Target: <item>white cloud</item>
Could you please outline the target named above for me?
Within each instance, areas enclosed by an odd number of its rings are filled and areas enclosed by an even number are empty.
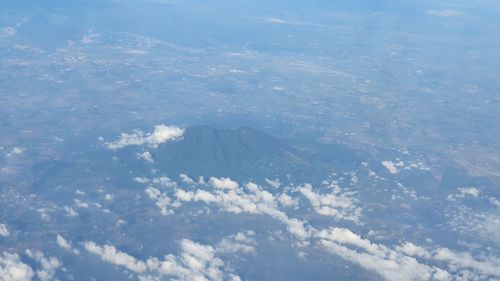
[[[437,260],[445,261],[453,267],[458,268],[467,269],[467,268],[476,270],[478,273],[489,276],[495,276],[500,278],[500,259],[496,257],[483,257],[484,261],[480,261],[474,258],[470,253],[464,252],[455,252],[449,249],[445,248],[439,248],[435,251],[434,258]]]
[[[256,234],[252,231],[247,231],[245,232],[238,232],[237,234],[224,238],[221,242],[217,244],[216,248],[218,252],[225,253],[234,253],[241,252],[247,254],[255,254],[256,252],[255,246],[256,242],[252,237]]]
[[[290,234],[298,240],[296,245],[305,246],[317,240],[328,251],[360,266],[366,269],[377,273],[388,280],[450,280],[460,276],[468,276],[472,279],[487,279],[497,276],[498,258],[494,257],[476,259],[466,253],[451,253],[444,248],[430,250],[408,242],[392,247],[375,243],[345,228],[331,228],[324,230],[319,230],[309,225],[307,221],[296,218],[292,218],[278,208],[278,199],[255,183],[241,185],[229,179],[210,180],[207,185],[201,184],[193,191],[184,190],[177,187],[173,190],[174,202],[171,207],[180,207],[183,202],[201,202],[214,205],[227,212],[238,214],[243,213],[252,214],[267,215],[283,223]],[[340,199],[343,194],[337,185],[331,184],[332,193],[323,196],[313,191],[310,185],[299,186],[300,191],[305,193],[318,208],[325,206],[331,208],[348,209],[354,205],[352,201]],[[240,251],[247,253],[253,253],[255,245],[247,239],[252,235],[244,233],[226,237],[214,248],[221,253],[228,253]],[[154,197],[170,202],[168,195],[157,190]],[[458,261],[458,256],[465,256],[468,264]],[[194,261],[190,265],[196,267],[198,263]],[[433,265],[441,264],[445,269]]]
[[[129,255],[125,253],[118,251],[114,246],[108,245],[100,246],[92,241],[85,241],[84,244],[84,248],[89,252],[100,256],[102,260],[112,263],[116,265],[123,266],[132,271],[137,273],[141,273],[147,271],[147,267],[146,262],[140,261]]]
[[[349,230],[344,228],[335,228],[319,231],[317,235],[320,239],[320,243],[329,250],[345,259],[355,263],[366,269],[376,272],[387,280],[449,280],[449,273],[441,269],[420,263],[416,259],[382,245],[373,243],[369,240],[363,238]]]
[[[458,188],[459,193],[458,194],[450,195],[447,198],[448,200],[453,201],[457,199],[457,198],[461,199],[466,197],[467,196],[473,197],[477,198],[480,194],[480,190],[476,188],[472,187],[466,187],[468,188],[463,187],[459,187],[461,188]]]
[[[192,192],[188,192],[184,190],[180,189],[177,189],[175,193],[176,198],[181,201],[192,201],[194,197],[194,193]]]
[[[219,178],[211,177],[210,180],[210,182],[215,188],[222,189],[234,190],[238,188],[239,186],[240,185],[236,182],[231,180],[232,179],[221,177],[223,178]]]
[[[381,163],[391,174],[395,174],[399,172],[399,171],[396,165],[398,165],[397,164],[391,161],[381,161]]]
[[[72,248],[69,242],[64,238],[60,235],[58,234],[56,238],[57,245],[64,249],[70,251],[71,251]]]
[[[134,180],[135,181],[142,184],[147,183],[151,182],[150,181],[148,178],[142,177],[138,177],[134,178]]]
[[[500,199],[499,201],[496,197],[492,196],[490,196],[489,195],[488,200],[493,206],[500,207]]]
[[[316,232],[316,236],[321,244],[334,254],[338,255],[367,269],[378,273],[387,280],[488,280],[500,277],[500,259],[495,256],[482,255],[477,259],[467,252],[456,252],[446,248],[440,247],[433,249],[427,249],[416,245],[410,242],[405,242],[401,245],[393,248],[380,244],[374,243],[345,228],[332,227],[328,229]],[[440,264],[446,267],[445,269],[434,266],[434,264]]]
[[[111,263],[115,265],[122,266],[137,274],[140,280],[146,280],[150,281],[163,280],[162,277],[169,277],[178,280],[212,280],[216,281],[229,280],[240,280],[240,278],[229,270],[221,259],[216,256],[217,250],[213,247],[209,245],[203,245],[187,239],[180,240],[180,253],[177,257],[169,253],[161,260],[155,257],[151,257],[143,261],[118,250],[113,245],[107,245],[101,246],[91,241],[84,242],[85,249],[90,252],[98,255],[103,260]]]
[[[185,183],[189,185],[191,185],[195,184],[195,181],[187,175],[185,174],[181,174],[179,175],[181,179],[184,183]]]
[[[356,200],[345,194],[337,187],[333,189],[332,193],[324,194],[315,193],[310,184],[306,184],[303,186],[298,188],[298,191],[309,200],[314,209],[318,214],[335,217],[337,219],[347,220],[359,223],[359,221],[362,209],[356,206]]]
[[[271,186],[277,189],[279,189],[281,185],[281,183],[279,179],[271,180],[266,178],[265,181]]]
[[[81,201],[82,200],[76,199],[74,199],[74,203],[75,207],[80,208],[89,208],[89,204]]]
[[[247,183],[242,187],[236,182],[228,178],[217,178],[211,177],[209,183],[213,188],[209,190],[205,190],[201,187],[194,191],[188,191],[178,188],[175,190],[174,195],[177,200],[171,204],[174,207],[180,207],[182,202],[203,202],[207,204],[214,204],[218,206],[223,210],[233,213],[263,214],[268,215],[280,221],[286,225],[289,233],[303,241],[309,237],[311,232],[311,226],[305,227],[305,221],[289,218],[287,214],[278,208],[276,198],[269,192],[264,190],[259,186],[253,183]],[[146,191],[151,199],[155,200],[157,205],[159,206],[163,214],[173,213],[173,211],[167,209],[167,205],[169,205],[171,200],[166,193],[162,193],[161,191],[151,187],[147,187]]]
[[[500,213],[496,212],[474,209],[473,209],[461,204],[451,209],[446,211],[448,219],[447,222],[450,228],[455,231],[467,236],[473,233],[476,240],[495,243],[497,246],[500,245],[500,227]]]
[[[282,206],[287,207],[298,207],[298,200],[285,193],[283,193],[278,197],[278,201]]]
[[[99,37],[101,35],[90,32],[88,34],[84,35],[80,41],[81,43],[85,44],[89,44],[94,43],[94,39]]]
[[[150,163],[154,163],[154,159],[152,157],[151,153],[147,151],[142,153],[137,153],[136,155],[138,159],[141,159],[145,161]]]
[[[26,150],[23,148],[17,147],[13,147],[11,153],[14,154],[20,154],[24,152]]]
[[[6,27],[2,28],[2,32],[5,37],[9,37],[15,35],[17,32],[16,28],[12,27],[8,26],[10,27]]]
[[[407,255],[416,257],[429,258],[431,257],[431,253],[425,249],[410,242],[405,242],[400,246],[396,247],[399,251],[404,253]]]
[[[6,237],[10,236],[10,233],[6,225],[4,224],[0,224],[0,236]]]
[[[177,187],[177,183],[169,178],[167,177],[157,177],[159,178],[154,178],[147,180],[150,182],[154,184],[157,184],[165,187],[172,188]]]
[[[163,194],[160,190],[153,187],[148,187],[145,191],[149,198],[155,201],[156,201],[156,205],[160,208],[160,211],[162,215],[166,215],[173,214],[173,211],[167,208],[171,201],[169,197],[164,193]]]
[[[266,20],[273,23],[284,24],[288,23],[286,22],[288,21],[278,18],[267,18]]]
[[[295,21],[276,17],[266,17],[264,18],[252,18],[250,19],[254,19],[268,22],[274,24],[284,25],[299,26],[321,27],[326,27],[322,25],[310,22],[299,21]]]
[[[76,254],[79,254],[79,251],[76,249],[72,247],[71,242],[70,242],[60,235],[58,234],[56,237],[56,242],[58,245],[60,247],[65,250],[70,251],[71,251]]]
[[[426,11],[425,14],[430,16],[445,17],[451,17],[462,16],[463,14],[463,12],[456,10],[448,9],[438,10],[432,9]]]
[[[41,268],[36,270],[36,274],[40,281],[50,281],[54,280],[54,276],[57,269],[62,266],[62,262],[54,257],[46,257],[42,252],[38,251],[33,251],[29,250],[26,250],[26,254],[33,259],[39,264]]]
[[[131,134],[122,133],[117,141],[111,142],[106,143],[108,148],[114,150],[120,149],[129,146],[134,146],[147,145],[153,147],[157,147],[158,145],[170,140],[176,140],[182,137],[185,130],[174,126],[157,125],[152,133],[144,133],[138,130]]]
[[[145,55],[147,52],[143,50],[129,49],[125,50],[124,49],[124,53],[132,55]]]
[[[3,255],[0,255],[0,281],[27,281],[31,280],[34,275],[34,273],[31,267],[21,261],[19,256],[16,254],[12,254],[4,252],[3,251]]]
[[[74,208],[66,206],[63,207],[63,208],[66,212],[69,217],[74,217],[78,216],[78,214]]]

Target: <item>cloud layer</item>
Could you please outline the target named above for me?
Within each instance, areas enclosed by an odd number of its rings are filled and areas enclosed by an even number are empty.
[[[228,178],[210,178],[208,184],[195,182],[196,188],[193,192],[179,188],[176,184],[168,183],[173,188],[171,197],[165,192],[157,190],[152,198],[164,213],[172,213],[185,202],[198,202],[217,206],[224,211],[237,214],[255,214],[266,215],[284,224],[288,232],[297,241],[296,246],[305,247],[314,244],[320,245],[323,250],[360,266],[379,275],[387,280],[480,280],[495,277],[500,277],[500,260],[495,257],[475,257],[469,253],[460,253],[444,247],[424,248],[404,240],[400,245],[392,246],[375,243],[347,228],[333,227],[322,229],[311,226],[307,220],[291,217],[278,206],[296,206],[297,199],[285,193],[275,196],[258,185],[250,182],[242,185]],[[338,186],[331,186],[332,192],[327,194],[317,193],[311,185],[307,184],[291,189],[307,198],[318,214],[332,216],[338,220],[350,221],[361,225],[361,208],[356,206],[356,200],[352,198],[350,193],[343,193]],[[216,248],[221,252],[231,252],[232,249],[250,253],[255,251],[250,235],[243,233],[224,239]],[[144,183],[161,182],[154,179],[146,179]]]

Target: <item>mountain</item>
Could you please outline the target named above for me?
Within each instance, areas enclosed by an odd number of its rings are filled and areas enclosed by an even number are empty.
[[[271,178],[279,175],[294,174],[301,174],[308,170],[312,169],[311,155],[269,134],[247,127],[243,127],[236,129],[219,129],[206,126],[199,126],[186,129],[183,138],[177,141],[162,143],[152,155],[160,170],[173,175],[183,173],[193,176],[224,176],[239,179],[262,178],[266,177]]]

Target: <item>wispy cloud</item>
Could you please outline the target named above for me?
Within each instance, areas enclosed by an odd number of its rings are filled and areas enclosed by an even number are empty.
[[[3,35],[7,37],[15,35],[17,32],[17,30],[13,27],[9,27],[11,26],[2,28],[2,31]]]
[[[298,26],[302,26],[321,27],[326,27],[323,25],[311,22],[301,21],[297,21],[275,17],[247,17],[245,18],[256,20],[264,21],[273,24],[285,25]]]
[[[13,36],[17,34],[18,30],[18,29],[26,20],[27,19],[23,19],[15,25],[13,26],[7,26],[0,29],[0,39]]]
[[[4,224],[0,224],[0,236],[6,237],[10,236],[10,233],[6,225]]]
[[[79,254],[79,251],[76,249],[74,249],[70,242],[60,235],[58,234],[56,237],[56,242],[58,246],[65,250],[70,251],[71,251],[76,254]]]
[[[456,10],[449,9],[435,10],[437,9],[426,10],[425,14],[430,16],[445,17],[455,17],[464,15],[464,13],[460,11]]]

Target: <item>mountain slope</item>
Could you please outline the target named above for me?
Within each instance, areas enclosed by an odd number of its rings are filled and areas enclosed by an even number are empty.
[[[206,126],[187,128],[182,140],[164,143],[152,154],[159,169],[170,174],[186,173],[191,176],[224,176],[239,179],[270,177],[280,175],[301,173],[303,170],[310,169],[311,165],[308,154],[266,133],[247,127],[243,127],[236,129],[218,129]]]

